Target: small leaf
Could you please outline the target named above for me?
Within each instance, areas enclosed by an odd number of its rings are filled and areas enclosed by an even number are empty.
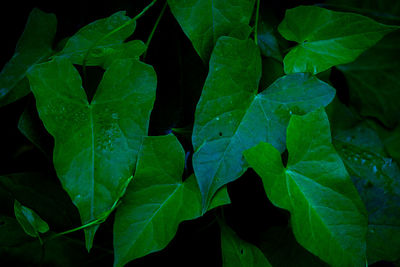
[[[128,262],[164,248],[173,238],[181,221],[190,220],[201,216],[201,195],[193,175],[182,183],[182,178],[185,157],[183,149],[174,135],[163,136],[145,137],[139,156],[137,167],[133,181],[128,188],[124,198],[116,213],[114,225],[114,245],[115,257],[114,266],[122,266]],[[226,189],[225,187],[217,193],[212,203],[212,207],[228,204],[229,200]]]
[[[383,122],[388,127],[393,127],[398,123],[400,116],[400,107],[398,103],[400,102],[400,82],[398,78],[400,77],[400,48],[398,45],[400,42],[400,32],[394,32],[384,38],[373,47],[365,52],[354,62],[350,64],[338,66],[338,69],[342,71],[346,78],[349,88],[350,102],[359,111],[361,115],[376,118]]]
[[[367,221],[365,208],[339,156],[332,145],[328,119],[324,111],[320,109],[303,116],[292,115],[287,131],[287,145],[289,157],[286,169],[282,163],[280,153],[269,143],[262,143],[244,152],[245,158],[261,177],[268,197],[274,205],[290,211],[291,215],[291,223],[296,240],[305,248],[332,266],[365,266],[366,256],[366,244]]]
[[[350,129],[340,131],[335,137],[335,146],[342,158],[362,199],[366,206],[369,215],[368,220],[367,249],[368,263],[371,264],[381,260],[394,261],[398,259],[400,254],[400,222],[398,218],[400,217],[400,171],[397,164],[387,157],[383,144],[380,140],[376,132],[362,124]]]
[[[292,114],[304,114],[321,106],[325,106],[333,99],[335,91],[332,87],[312,76],[303,73],[284,76],[273,83],[270,87],[258,94],[258,84],[261,73],[261,60],[257,46],[250,40],[243,41],[229,37],[220,37],[211,57],[209,73],[205,83],[201,97],[197,105],[192,140],[195,152],[193,156],[193,166],[203,197],[203,208],[207,207],[214,193],[222,186],[238,178],[247,168],[247,164],[242,155],[243,151],[263,141],[270,142],[282,153],[285,149],[285,134],[287,125]]]
[[[57,20],[54,14],[50,14],[43,12],[36,8],[35,7],[30,14],[24,30],[17,44],[15,52],[12,58],[4,67],[0,74],[0,106],[3,106],[13,102],[27,95],[30,91],[28,82],[26,78],[27,71],[34,65],[44,61],[53,53],[52,49],[53,40],[56,32]]]
[[[254,245],[243,240],[239,238],[233,230],[227,226],[224,222],[220,221],[221,235],[222,258],[223,262],[223,266],[228,267],[234,266],[243,267],[257,267],[261,266],[266,267],[272,266],[271,265],[261,251]]]
[[[288,40],[300,43],[290,51],[284,58],[284,65],[285,73],[308,72],[315,74],[326,70],[333,66],[349,63],[353,61],[363,52],[374,45],[385,35],[399,28],[396,26],[390,26],[378,23],[371,19],[354,13],[336,12],[314,6],[300,6],[286,11],[284,19],[278,28],[279,32]]]
[[[50,62],[38,65],[30,71],[28,75],[35,98],[39,115],[48,131],[55,138],[55,144],[53,160],[57,174],[63,186],[80,212],[82,224],[86,224],[96,219],[106,211],[110,210],[119,197],[124,185],[135,169],[136,160],[143,137],[147,135],[150,114],[155,99],[156,75],[152,67],[133,59],[117,60],[107,69],[91,103],[87,100],[78,71],[73,66],[67,58],[57,57]],[[92,246],[93,238],[98,225],[85,229],[88,250]]]
[[[219,37],[224,36],[229,36],[241,39],[246,39],[250,33],[251,29],[248,25],[253,12],[255,0],[237,0],[233,1],[221,0],[191,0],[187,1],[181,0],[168,0],[169,6],[173,14],[185,33],[191,41],[195,49],[204,62],[207,63],[210,57],[212,51]]]
[[[98,41],[106,35],[132,19],[125,15],[126,11],[120,11],[107,18],[100,19],[89,24],[82,28],[67,41],[63,49],[57,56],[61,56],[69,58],[73,64],[77,64],[82,65],[85,56],[89,49],[91,49],[88,56],[86,63],[87,66],[102,66],[106,69],[114,59],[133,58],[137,59],[146,49],[144,44],[142,41],[136,40],[125,43],[123,43],[135,30],[136,24],[134,23],[123,28],[110,35],[109,37],[99,42]]]
[[[22,205],[16,200],[15,199],[14,206],[14,210],[16,218],[19,223],[27,234],[33,237],[39,237],[39,233],[46,233],[49,229],[49,227],[47,223],[40,218],[38,214],[32,210]]]

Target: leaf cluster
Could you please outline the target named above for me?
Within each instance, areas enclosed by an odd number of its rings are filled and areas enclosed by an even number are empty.
[[[400,264],[400,79],[400,1],[353,1],[327,0],[305,5],[286,2],[274,3],[257,0],[151,0],[133,3],[123,11],[119,7],[103,16],[76,28],[74,33],[63,32],[63,19],[57,27],[57,15],[32,8],[13,55],[0,72],[0,112],[5,131],[0,138],[9,144],[2,152],[0,175],[0,249],[1,261],[11,265],[26,264],[36,266],[89,266],[103,264],[118,266],[148,266],[161,259],[188,266],[199,264],[231,266],[374,266],[380,264]]]

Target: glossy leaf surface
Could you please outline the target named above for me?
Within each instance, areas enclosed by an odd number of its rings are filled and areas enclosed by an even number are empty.
[[[287,145],[289,156],[287,167],[283,166],[280,154],[271,144],[262,143],[248,150],[244,154],[251,166],[261,176],[268,198],[277,206],[289,210],[291,214],[291,223],[296,240],[305,248],[332,266],[365,266],[366,258],[366,244],[367,221],[365,208],[339,156],[332,145],[328,119],[322,108],[302,116],[292,116],[287,131]]]
[[[114,229],[114,245],[115,257],[114,266],[122,266],[128,262],[164,248],[173,238],[181,221],[190,220],[201,216],[201,196],[193,174],[182,183],[182,177],[185,161],[184,151],[176,137],[172,135],[149,137],[145,138],[139,155],[137,167],[133,181],[128,188],[122,203],[118,208],[115,218]],[[225,187],[214,197],[211,208],[229,203],[229,198]]]
[[[308,74],[293,74],[282,77],[261,93],[257,94],[259,80],[261,73],[261,63],[258,49],[251,40],[243,41],[228,37],[221,37],[214,50],[210,62],[210,69],[199,101],[196,110],[192,140],[195,151],[193,158],[193,166],[203,197],[203,206],[207,206],[214,193],[222,186],[238,178],[248,167],[242,155],[243,151],[263,141],[272,143],[282,153],[285,149],[285,134],[287,125],[292,114],[304,114],[328,103],[334,98],[335,90],[327,84]]]
[[[57,174],[63,186],[79,210],[83,224],[90,222],[111,208],[122,192],[128,178],[132,175],[143,136],[147,135],[149,117],[154,103],[156,84],[156,75],[152,67],[133,59],[117,60],[106,71],[94,97],[90,104],[87,99],[78,72],[66,58],[57,58],[52,61],[36,66],[29,74],[29,78],[36,101],[39,115],[48,131],[55,139],[55,144],[53,160]],[[86,229],[87,248],[91,247],[97,226]]]
[[[46,60],[52,53],[52,46],[54,37],[56,32],[57,20],[54,14],[50,14],[43,12],[38,9],[33,9],[29,16],[24,30],[17,44],[14,55],[9,62],[5,65],[0,74],[0,106],[4,106],[17,100],[26,95],[30,92],[29,84],[26,78],[27,71],[34,65]]]
[[[229,36],[243,39],[247,38],[251,30],[249,23],[253,10],[255,0],[191,0],[187,1],[183,0],[168,0],[169,7],[185,33],[191,41],[195,49],[206,64],[210,57],[212,51],[219,37],[224,36]]]
[[[376,132],[364,125],[357,125],[356,127],[339,132],[335,137],[335,146],[342,158],[356,186],[361,197],[365,204],[369,215],[368,220],[367,249],[368,263],[371,264],[380,260],[395,261],[400,257],[400,222],[398,219],[400,215],[400,171],[397,164],[387,157],[383,144],[380,140]]]
[[[286,11],[285,18],[279,26],[278,30],[287,40],[294,41],[298,43],[284,58],[284,63],[285,73],[308,72],[315,74],[326,70],[333,66],[352,62],[363,52],[374,45],[385,35],[399,28],[398,27],[381,24],[367,17],[352,13],[338,12],[332,11],[314,6],[300,6]]]
[[[69,58],[73,64],[78,64],[82,65],[85,57],[89,49],[91,49],[87,58],[86,65],[89,66],[101,66],[106,67],[110,65],[113,60],[120,58],[138,58],[145,50],[144,42],[136,40],[125,43],[122,43],[134,32],[136,24],[133,23],[115,32],[103,40],[100,39],[130,20],[131,18],[125,15],[126,11],[120,11],[107,18],[100,19],[89,24],[79,30],[76,34],[69,38],[61,52],[57,55]]]
[[[19,202],[16,200],[14,203],[14,210],[16,218],[19,223],[24,230],[26,234],[27,234],[33,237],[38,237],[40,233],[44,233],[48,231],[49,227],[47,223],[41,219],[39,215],[34,211],[24,206]]]

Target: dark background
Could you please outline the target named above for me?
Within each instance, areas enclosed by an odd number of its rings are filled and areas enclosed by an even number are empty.
[[[207,74],[207,68],[197,55],[189,41],[167,8],[148,50],[145,62],[155,67],[158,78],[157,98],[150,122],[150,135],[162,135],[170,132],[172,128],[192,128],[195,107]],[[133,17],[141,11],[150,1],[136,0],[115,0],[113,1],[97,1],[92,4],[88,1],[8,1],[0,7],[0,25],[2,25],[2,41],[3,47],[0,59],[0,67],[4,66],[14,53],[15,46],[23,30],[31,8],[37,7],[46,12],[54,13],[58,20],[58,30],[55,42],[72,35],[82,27],[95,20],[109,16],[117,11],[126,10],[128,16]],[[222,266],[219,227],[215,218],[223,212],[219,209],[197,220],[182,223],[173,241],[162,251],[131,262],[128,266],[155,266],[156,264],[186,266]],[[253,171],[247,171],[242,177],[228,186],[229,193],[233,204],[222,209],[228,223],[243,239],[257,243],[263,229],[274,226],[287,226],[289,217],[287,213],[272,206],[266,197],[261,181]],[[38,171],[46,174],[47,179],[61,188],[52,165],[51,159],[29,142],[19,131],[17,127],[19,118],[26,107],[35,112],[34,100],[32,94],[14,103],[0,109],[0,154],[0,175],[28,171]],[[102,263],[110,267],[113,261],[112,248],[112,216],[100,227],[95,239],[96,246],[88,256],[84,256],[77,266],[90,266]],[[160,0],[137,22],[136,30],[132,38],[146,40],[162,8],[164,1]],[[104,72],[99,68],[90,67],[88,71],[88,79],[85,83],[87,92],[93,93]],[[277,1],[271,6],[280,22],[286,9],[299,5],[299,1]],[[72,206],[70,216],[72,221],[62,226],[50,226],[53,231],[62,231],[80,225],[78,212]],[[4,254],[0,260],[11,266],[17,266],[28,259]],[[40,121],[36,118],[41,128],[41,139],[46,145],[46,151],[52,152],[53,140],[45,131]],[[182,134],[176,133],[187,152],[192,153],[190,134]],[[13,216],[12,205],[2,202],[1,213]],[[83,242],[83,234],[79,232],[68,236],[74,239]],[[186,177],[192,172],[189,155]],[[304,4],[310,4],[316,1],[300,1]],[[84,246],[80,244],[84,254]]]

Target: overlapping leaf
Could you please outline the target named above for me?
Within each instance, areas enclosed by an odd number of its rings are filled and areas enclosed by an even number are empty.
[[[221,242],[222,252],[223,266],[228,267],[234,266],[251,267],[256,267],[261,266],[270,267],[271,265],[261,251],[256,246],[241,239],[237,235],[234,231],[227,226],[224,222],[220,222],[221,232]]]
[[[133,181],[127,190],[122,203],[117,210],[114,226],[114,245],[115,257],[114,266],[122,266],[132,260],[162,249],[172,240],[181,222],[201,216],[201,197],[194,175],[190,176],[186,181],[182,182],[182,177],[185,161],[184,151],[176,137],[172,135],[149,137],[145,138],[139,155],[137,167]],[[225,187],[217,193],[210,208],[229,203],[229,198]]]
[[[15,199],[14,206],[14,210],[16,218],[19,223],[25,232],[27,234],[33,237],[39,237],[39,233],[43,233],[48,232],[49,228],[48,224],[44,221],[40,217],[36,212],[29,208],[24,206],[19,202]]]
[[[191,0],[187,1],[183,0],[168,0],[169,7],[185,33],[191,41],[197,52],[206,64],[209,59],[213,48],[220,36],[230,36],[242,39],[247,38],[251,30],[249,23],[252,14],[255,0]]]
[[[53,160],[58,176],[72,200],[79,210],[83,224],[88,223],[110,209],[123,191],[127,180],[132,174],[142,139],[147,133],[150,113],[155,99],[156,75],[152,67],[133,59],[116,60],[105,73],[92,102],[89,104],[78,72],[66,58],[56,58],[52,61],[38,65],[30,71],[29,78],[36,101],[39,114],[46,128],[55,137],[55,144]],[[97,226],[85,229],[87,245],[90,249]]]
[[[264,142],[244,152],[245,158],[261,177],[268,197],[277,206],[289,210],[291,214],[291,222],[294,234],[298,242],[308,250],[333,266],[365,266],[366,258],[366,243],[367,221],[365,208],[339,156],[332,145],[328,119],[324,111],[320,109],[303,116],[292,116],[287,131],[287,144],[289,155],[287,166],[283,166],[280,154],[272,145]]]
[[[268,88],[259,94],[257,94],[258,83],[260,78],[261,61],[258,49],[252,41],[248,40],[244,41],[229,37],[221,37],[217,43],[210,61],[210,70],[200,99],[196,109],[194,129],[192,139],[195,152],[193,159],[193,166],[203,197],[203,205],[205,209],[214,193],[222,186],[238,178],[246,170],[247,165],[242,155],[243,151],[263,141],[269,142],[282,152],[285,148],[285,137],[286,127],[292,114],[304,114],[321,106],[325,106],[334,98],[335,90],[327,84],[310,75],[301,73],[284,76],[276,81]]]
[[[284,58],[284,63],[285,73],[310,72],[315,74],[326,70],[333,66],[352,62],[363,52],[375,44],[386,34],[387,34],[399,28],[396,26],[391,26],[378,23],[367,17],[352,13],[336,12],[314,6],[300,6],[286,11],[285,18],[279,26],[278,30],[287,40],[294,41],[298,43]]]
[[[26,95],[30,92],[29,84],[26,78],[27,71],[34,65],[46,60],[52,53],[52,46],[54,37],[56,32],[57,22],[55,15],[43,12],[38,9],[33,9],[30,14],[24,30],[17,44],[15,52],[12,58],[4,67],[0,74],[0,106],[6,105],[15,101]]]
[[[400,223],[399,219],[400,215],[400,171],[397,164],[385,155],[383,143],[380,140],[376,132],[362,124],[353,128],[338,132],[335,138],[335,145],[345,164],[358,190],[360,195],[366,206],[369,216],[368,220],[367,249],[368,263],[371,264],[380,260],[394,261],[400,258]]]
[[[136,24],[133,23],[118,30],[118,28],[128,22],[131,18],[125,15],[126,11],[120,11],[107,18],[100,19],[89,24],[82,28],[67,41],[63,49],[58,55],[66,57],[70,59],[72,63],[82,65],[85,57],[89,49],[91,50],[87,56],[85,64],[88,66],[102,66],[105,68],[109,66],[113,60],[121,58],[138,58],[146,49],[144,44],[142,41],[136,40],[125,43],[122,43],[134,32]],[[104,36],[115,30],[116,31],[103,40]]]
[[[344,74],[348,83],[350,92],[350,99],[353,105],[360,111],[361,115],[375,117],[382,121],[386,126],[391,127],[395,126],[400,117],[400,108],[398,103],[400,102],[400,48],[398,45],[400,41],[400,32],[395,32],[385,37],[376,45],[362,54],[356,61],[350,64],[337,66]]]

